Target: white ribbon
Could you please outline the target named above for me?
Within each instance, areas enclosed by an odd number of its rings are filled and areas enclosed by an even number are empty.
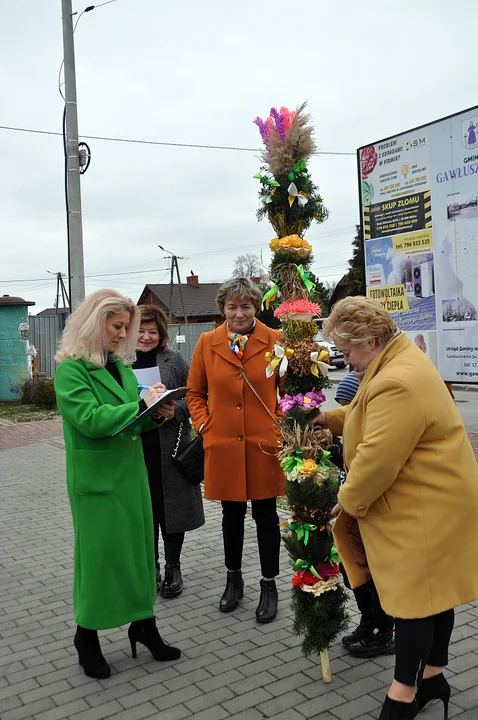
[[[295,198],[297,198],[298,202],[301,207],[305,205],[308,201],[308,200],[303,194],[299,193],[299,192],[295,184],[295,183],[292,182],[288,187],[288,191],[289,195]]]
[[[320,352],[314,351],[310,353],[310,357],[312,364],[316,365],[322,376],[327,377],[328,375],[328,370],[332,367],[324,362],[318,360]]]
[[[286,374],[288,365],[288,358],[286,357],[285,350],[281,345],[275,344],[273,348],[273,353],[275,357],[273,359],[269,364],[266,369],[266,377],[269,378],[274,374],[277,365],[275,362],[273,369],[272,364],[277,358],[281,358],[280,362],[278,365],[278,373],[281,378]]]

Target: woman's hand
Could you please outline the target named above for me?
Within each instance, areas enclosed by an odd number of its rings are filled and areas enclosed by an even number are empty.
[[[156,402],[161,395],[166,391],[166,387],[161,383],[156,383],[150,387],[143,399],[147,407],[149,407]]]
[[[324,412],[320,412],[312,421],[312,425],[320,427],[324,429],[328,429],[330,427],[329,426],[326,419],[326,415]]]
[[[337,503],[334,507],[331,512],[331,515],[338,515],[341,511],[347,513],[338,501]],[[357,520],[358,520],[358,517],[353,515],[350,517],[352,517]]]
[[[167,421],[174,419],[175,412],[174,408],[175,402],[173,399],[170,403],[166,403],[160,406],[156,412],[154,413],[153,417],[158,418],[164,417]]]

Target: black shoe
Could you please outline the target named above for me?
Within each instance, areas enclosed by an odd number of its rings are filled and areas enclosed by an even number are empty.
[[[157,593],[159,594],[161,590],[161,585],[162,581],[160,568],[158,564],[156,567],[156,585]]]
[[[220,601],[219,608],[221,612],[231,612],[238,606],[239,600],[243,598],[244,590],[244,583],[242,577],[242,572],[240,571],[227,571],[227,578],[226,587]]]
[[[261,591],[259,604],[256,610],[256,618],[259,623],[268,623],[273,621],[277,615],[278,601],[278,594],[275,582],[275,580],[266,580],[262,579],[260,582]]]
[[[418,706],[416,698],[410,703],[397,701],[390,699],[387,694],[378,720],[413,720],[418,713]]]
[[[142,644],[150,650],[155,660],[161,661],[174,660],[180,657],[181,651],[177,648],[165,644],[162,640],[156,626],[156,619],[153,617],[145,620],[136,621],[131,624],[128,630],[128,634],[131,646],[132,655],[133,659],[137,657],[136,646],[138,642]]]
[[[160,593],[163,598],[174,598],[180,595],[183,589],[183,582],[179,563],[168,561],[165,566],[165,573],[163,581],[160,588]]]
[[[422,681],[418,688],[417,695],[418,706],[419,710],[422,710],[428,702],[434,699],[438,699],[442,700],[444,707],[444,720],[448,720],[448,708],[451,691],[450,687],[442,672],[441,674],[422,680]]]
[[[101,651],[97,631],[87,630],[78,626],[74,639],[74,644],[77,650],[79,658],[79,663],[88,677],[99,679],[105,679],[110,677],[111,671]]]
[[[373,658],[382,655],[391,655],[395,654],[395,643],[393,631],[387,632],[378,632],[350,645],[348,649],[352,656],[360,658]]]
[[[355,630],[350,634],[343,637],[341,641],[342,645],[347,648],[354,643],[372,636],[375,629],[373,623],[367,620],[362,616],[359,624]]]

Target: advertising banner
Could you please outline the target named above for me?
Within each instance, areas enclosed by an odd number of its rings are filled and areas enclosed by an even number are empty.
[[[397,324],[436,364],[444,380],[454,382],[478,382],[478,107],[359,149],[358,158],[367,295],[381,302],[394,318]]]

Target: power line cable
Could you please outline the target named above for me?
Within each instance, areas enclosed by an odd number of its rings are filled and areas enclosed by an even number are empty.
[[[231,151],[260,152],[260,148],[256,148],[216,145],[170,142],[124,138],[104,136],[85,135],[81,134],[79,137],[87,139],[112,142],[147,145],[173,147],[220,150]],[[62,136],[62,133],[14,126],[0,125],[0,129],[4,130],[52,136]],[[356,156],[355,152],[317,151],[317,155],[338,156]]]

